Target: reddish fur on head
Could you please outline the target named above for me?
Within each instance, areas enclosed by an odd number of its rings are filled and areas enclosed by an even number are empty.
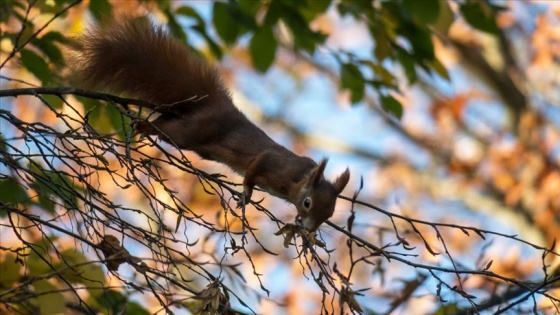
[[[320,225],[333,215],[337,197],[342,191],[349,181],[350,173],[347,168],[333,183],[326,180],[323,174],[328,160],[324,158],[310,173],[304,183],[299,197],[295,204],[297,208],[299,218],[305,230],[312,231],[317,230]]]

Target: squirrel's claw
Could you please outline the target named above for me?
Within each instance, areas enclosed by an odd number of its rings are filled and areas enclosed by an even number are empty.
[[[153,134],[153,127],[150,122],[140,119],[135,119],[131,120],[130,125],[133,129],[131,136],[131,138],[135,138],[136,136],[140,135],[139,141],[140,140],[147,136],[151,134]]]
[[[240,196],[238,201],[237,202],[237,208],[238,208],[242,209],[242,219],[241,217],[242,223],[242,243],[247,245],[247,241],[245,231],[246,227],[245,208],[246,202],[250,200],[250,199],[244,191]]]
[[[238,201],[237,202],[237,208],[242,209],[246,205],[248,200],[247,199],[245,193],[242,193],[240,196]]]
[[[135,138],[136,136],[141,135],[140,139],[141,137],[142,139],[142,133],[141,120],[137,119],[133,119],[130,123],[130,127],[132,128],[131,138]]]

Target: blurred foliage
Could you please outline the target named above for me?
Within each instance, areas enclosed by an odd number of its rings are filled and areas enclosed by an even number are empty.
[[[457,18],[445,0],[422,1],[410,0],[380,1],[344,0],[334,3],[330,0],[286,0],[264,1],[241,0],[213,3],[212,23],[219,38],[227,47],[237,45],[240,39],[249,37],[250,54],[255,68],[263,72],[267,71],[273,63],[279,47],[285,47],[301,53],[314,55],[318,47],[325,46],[328,35],[314,29],[311,22],[334,6],[341,17],[350,17],[366,25],[375,46],[370,56],[361,59],[347,51],[331,51],[340,63],[341,88],[348,89],[352,92],[352,102],[357,103],[363,100],[366,87],[380,94],[399,93],[394,77],[385,71],[387,62],[404,67],[409,83],[416,83],[419,70],[448,79],[447,71],[435,56],[432,35],[436,33],[446,34],[452,22]],[[48,31],[38,34],[36,24],[25,16],[26,1],[11,0],[2,2],[3,22],[15,17],[26,29],[3,32],[3,36],[10,39],[25,68],[41,81],[43,85],[60,82],[59,71],[65,62],[59,46],[69,43],[68,37],[56,31]],[[184,2],[162,1],[153,2],[165,16],[170,32],[180,40],[189,42],[188,33],[193,32],[203,37],[215,58],[223,58],[223,48],[211,34],[209,26],[197,11]],[[495,13],[503,8],[482,1],[471,0],[460,3],[460,11],[472,26],[483,31],[496,34],[498,30],[495,20]],[[112,16],[111,2],[107,0],[89,1],[89,10],[94,18],[101,21]],[[79,1],[39,1],[35,8],[46,14],[60,12]],[[392,105],[383,107],[387,112],[399,117],[402,107],[395,98],[391,98]],[[188,28],[179,20],[190,19]]]

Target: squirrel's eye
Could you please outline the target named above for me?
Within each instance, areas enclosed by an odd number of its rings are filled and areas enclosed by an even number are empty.
[[[303,202],[303,206],[307,209],[309,209],[309,208],[311,204],[311,199],[312,198],[309,197],[305,198]]]

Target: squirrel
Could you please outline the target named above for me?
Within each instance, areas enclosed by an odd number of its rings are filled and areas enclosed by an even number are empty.
[[[318,164],[310,158],[297,155],[274,141],[235,107],[229,93],[221,79],[217,70],[201,57],[193,53],[188,46],[168,34],[163,26],[152,22],[146,16],[110,21],[106,24],[88,31],[77,40],[74,59],[70,66],[73,79],[86,88],[121,94],[154,104],[150,109],[160,115],[152,121],[140,120],[134,123],[134,135],[155,136],[182,149],[193,151],[203,158],[223,163],[243,176],[243,193],[237,205],[244,205],[252,196],[254,185],[295,205],[297,210],[296,222],[308,232],[316,231],[321,224],[333,215],[337,197],[348,183],[350,175],[348,168],[333,182],[326,180],[323,174],[328,159],[324,159]]]

